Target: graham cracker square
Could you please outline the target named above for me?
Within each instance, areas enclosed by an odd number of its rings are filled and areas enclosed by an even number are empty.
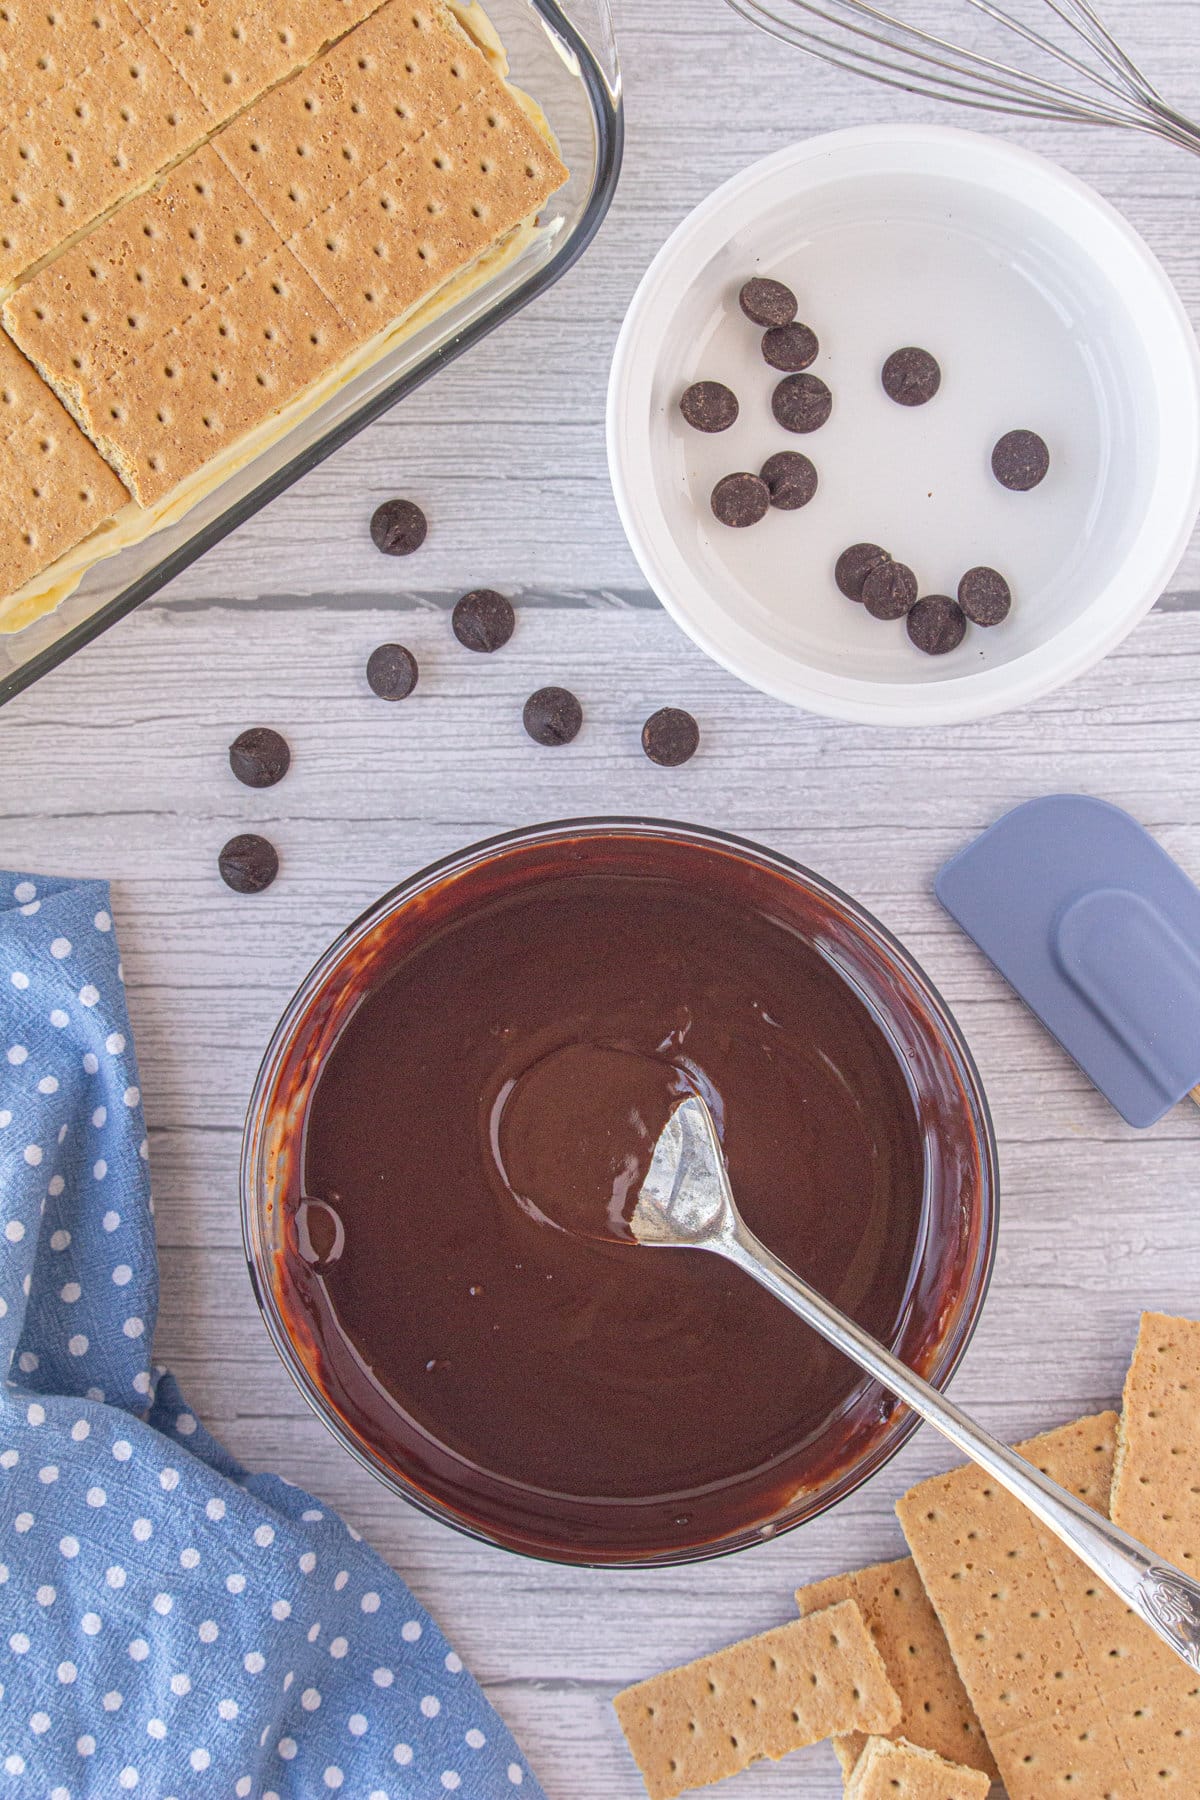
[[[796,1592],[796,1602],[803,1616],[849,1598],[857,1604],[901,1702],[901,1716],[893,1735],[933,1751],[949,1762],[985,1771],[989,1782],[997,1771],[974,1710],[956,1669],[943,1631],[910,1557],[814,1583]],[[858,1734],[834,1739],[834,1748],[846,1776],[857,1766],[866,1740]]]
[[[0,333],[0,592],[12,592],[112,516],[129,499],[121,483],[35,371],[5,335]]]
[[[1200,1576],[1200,1322],[1146,1312],[1141,1319],[1134,1354],[1126,1379],[1112,1494],[1113,1521],[1190,1574]]]
[[[268,7],[246,0],[130,0],[146,29],[211,117],[225,119],[292,72],[304,67],[332,41],[374,10],[381,0],[276,0]]]
[[[651,1800],[669,1800],[685,1790],[718,1781],[764,1758],[774,1760],[834,1733],[888,1731],[899,1717],[899,1702],[856,1606],[848,1601],[633,1685],[615,1697],[614,1708]]]
[[[990,1776],[976,1769],[947,1761],[930,1750],[910,1743],[875,1736],[867,1739],[861,1755],[848,1778],[845,1790],[845,1800],[987,1800],[991,1782]]]

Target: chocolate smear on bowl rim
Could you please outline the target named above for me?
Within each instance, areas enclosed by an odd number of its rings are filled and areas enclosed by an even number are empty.
[[[765,517],[771,502],[770,490],[763,479],[747,471],[729,473],[714,485],[710,499],[711,510],[720,523],[732,528],[746,528],[759,522]]]
[[[370,523],[371,538],[377,549],[388,555],[409,555],[416,551],[424,541],[428,530],[426,515],[416,503],[402,498],[395,498],[384,502],[376,508]]]
[[[535,742],[548,747],[565,746],[576,737],[582,725],[583,715],[580,702],[571,691],[559,686],[550,685],[537,690],[529,696],[524,705],[522,718],[525,730]]]
[[[1003,622],[1010,611],[1012,599],[1009,583],[999,571],[987,565],[979,565],[966,571],[957,586],[957,599],[968,621],[982,627],[993,627]]]
[[[258,834],[244,833],[235,836],[226,842],[218,856],[218,869],[227,886],[239,893],[250,894],[261,892],[273,882],[278,872],[279,862],[277,851],[267,839]]]
[[[991,453],[991,467],[996,480],[1006,489],[1016,492],[1028,491],[1040,484],[1048,472],[1050,461],[1049,449],[1044,440],[1035,432],[1022,428],[1007,432],[996,442]]]
[[[919,590],[915,573],[905,564],[890,559],[874,566],[867,574],[863,582],[862,599],[867,612],[874,618],[885,621],[893,621],[906,615],[917,600]]]
[[[739,304],[744,315],[755,324],[765,328],[775,328],[788,325],[795,319],[798,308],[796,296],[786,284],[773,278],[754,277],[744,283],[739,293]]]
[[[396,702],[407,698],[417,685],[419,670],[415,657],[408,648],[397,643],[388,642],[378,646],[371,652],[366,665],[367,681],[373,693],[385,701]]]
[[[228,748],[229,763],[234,776],[246,786],[258,789],[270,787],[282,780],[290,768],[291,752],[287,742],[280,733],[269,727],[254,727],[241,732]]]
[[[494,653],[511,639],[515,626],[515,612],[510,600],[493,589],[477,589],[464,594],[454,605],[451,619],[453,632],[459,643],[470,650],[481,653]]]
[[[771,506],[781,510],[797,510],[810,502],[817,490],[819,480],[816,468],[808,457],[799,452],[781,451],[770,456],[762,466],[759,477],[768,487]]]
[[[880,564],[892,561],[890,553],[877,544],[864,541],[850,546],[840,554],[835,565],[834,576],[836,585],[845,596],[853,601],[862,603],[863,589],[867,576]]]
[[[883,364],[880,380],[885,393],[896,403],[908,407],[924,405],[934,398],[941,386],[941,371],[938,362],[928,351],[916,346],[906,346],[891,353]]]
[[[771,328],[764,333],[761,346],[763,358],[770,367],[785,372],[798,372],[807,369],[819,353],[819,342],[815,333],[806,324],[796,321],[788,325]]]
[[[910,639],[918,649],[929,655],[940,655],[950,653],[962,643],[966,630],[966,616],[957,601],[950,596],[935,594],[920,598],[907,614],[906,627]]]
[[[772,396],[772,412],[777,423],[792,433],[808,433],[817,429],[827,421],[832,411],[833,397],[827,385],[821,378],[808,373],[787,375],[776,387]]]
[[[712,380],[701,380],[690,385],[680,397],[679,409],[686,422],[693,428],[707,434],[714,434],[729,429],[735,422],[739,413],[739,404],[736,396],[726,384]]]
[[[642,726],[641,739],[643,751],[652,762],[665,767],[676,767],[688,761],[695,753],[700,743],[700,731],[696,719],[686,710],[664,706],[651,715]]]

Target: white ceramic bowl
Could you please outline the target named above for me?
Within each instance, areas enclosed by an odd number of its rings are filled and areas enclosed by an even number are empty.
[[[1092,190],[1050,162],[999,139],[944,127],[884,126],[843,131],[799,144],[755,164],[717,190],[678,227],[650,266],[633,299],[615,350],[608,399],[608,454],[615,496],[628,537],[648,582],[680,625],[714,658],[758,689],[820,713],[888,726],[959,722],[1022,705],[1073,678],[1109,651],[1156,601],[1182,553],[1200,505],[1200,361],[1189,321],[1162,268],[1132,228]],[[836,591],[832,568],[840,550],[859,540],[878,542],[915,569],[922,593],[954,593],[961,572],[981,562],[1003,570],[1015,593],[1009,620],[990,631],[972,626],[957,651],[932,659],[913,648],[901,623],[881,624]],[[795,437],[774,424],[769,397],[780,376],[762,361],[758,330],[739,312],[737,289],[756,272],[791,284],[822,348],[813,368],[834,391],[833,416],[817,433]],[[716,523],[707,501],[716,479],[789,447],[815,461],[821,484],[810,505],[738,531]],[[990,448],[1003,432],[1021,426],[1040,432],[1052,451],[1048,477],[1027,494],[1005,491],[990,474]],[[913,343],[931,350],[944,372],[939,395],[925,407],[903,408],[883,395],[878,373],[889,351]],[[740,417],[730,430],[706,436],[687,427],[677,409],[682,390],[699,378],[722,379],[739,395]]]

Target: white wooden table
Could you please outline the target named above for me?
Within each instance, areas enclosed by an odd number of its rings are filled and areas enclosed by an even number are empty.
[[[1185,1105],[1142,1136],[1124,1127],[939,911],[929,881],[943,858],[1015,801],[1066,786],[1126,805],[1200,876],[1200,545],[1194,544],[1161,607],[1091,676],[1027,712],[969,728],[888,734],[828,724],[756,696],[692,650],[644,591],[614,512],[604,466],[602,416],[607,359],[626,302],[650,255],[682,214],[730,172],[797,137],[850,122],[948,115],[819,68],[760,39],[714,0],[671,9],[654,0],[617,0],[630,125],[625,172],[608,224],[580,267],[522,317],[349,445],[123,624],[0,712],[0,862],[112,879],[153,1150],[163,1288],[157,1346],[211,1427],[251,1466],[274,1468],[333,1502],[392,1561],[441,1620],[527,1747],[553,1800],[640,1794],[607,1702],[622,1683],[790,1617],[794,1585],[901,1551],[894,1498],[948,1459],[926,1431],[864,1491],[802,1532],[717,1564],[656,1573],[574,1573],[489,1552],[394,1501],[338,1449],[296,1395],[261,1327],[242,1261],[235,1176],[243,1108],[266,1037],[294,985],[326,942],[373,897],[433,857],[506,826],[573,813],[648,811],[731,827],[810,863],[870,906],[920,958],[955,1010],[982,1068],[1000,1133],[1003,1191],[1000,1251],[989,1303],[954,1390],[994,1430],[1017,1437],[1116,1400],[1140,1308],[1200,1309],[1200,1111]],[[1098,186],[1147,236],[1200,320],[1200,162],[1122,135],[1030,126],[1021,135]],[[1109,0],[1106,13],[1184,108],[1200,112],[1200,65],[1191,0]],[[517,636],[500,657],[472,657],[452,643],[447,602],[483,582],[526,598]],[[225,762],[230,738],[256,722],[279,726],[294,746],[292,774],[267,794],[239,788]],[[588,717],[575,746],[551,754],[523,736],[519,706],[530,689],[552,680],[579,692]],[[215,852],[232,832],[252,827],[277,841],[283,873],[262,898],[232,896],[216,877]],[[393,492],[421,498],[433,522],[427,546],[410,565],[384,562],[366,535],[372,507]],[[653,769],[638,748],[640,720],[668,701],[691,707],[703,724],[703,753],[678,772]],[[824,1747],[738,1779],[740,1797],[841,1794],[833,1755]],[[393,709],[370,697],[362,672],[370,648],[396,636],[414,648],[423,673],[414,699]]]

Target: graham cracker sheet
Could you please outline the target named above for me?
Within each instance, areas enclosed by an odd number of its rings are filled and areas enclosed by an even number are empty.
[[[1156,1313],[1142,1314],[1134,1355],[1126,1378],[1112,1495],[1112,1517],[1116,1523],[1187,1573],[1200,1578],[1200,1323]]]
[[[670,1800],[685,1790],[721,1780],[764,1758],[773,1760],[836,1733],[890,1731],[900,1717],[900,1703],[856,1605],[848,1601],[728,1647],[697,1661],[652,1677],[619,1693],[612,1703],[651,1800]]]
[[[121,483],[23,356],[0,333],[0,591],[11,590],[80,541],[112,515],[128,498]]]
[[[0,67],[3,71],[5,104],[0,125],[0,288],[5,287],[195,145],[206,130],[206,116],[199,102],[123,0],[90,0],[88,5],[47,6],[44,0],[8,0],[0,10]]]
[[[948,1761],[930,1750],[905,1741],[870,1736],[845,1786],[845,1800],[987,1800],[992,1778],[977,1769]]]
[[[911,1557],[823,1580],[795,1592],[800,1613],[805,1616],[847,1599],[856,1602],[901,1702],[901,1715],[893,1735],[935,1752],[945,1760],[985,1772],[989,1783],[997,1771],[978,1720],[956,1669],[946,1639]],[[861,1733],[834,1739],[834,1748],[846,1777],[858,1763],[866,1741]]]
[[[974,1465],[921,1484],[897,1503],[898,1516],[1011,1800],[1192,1800],[1200,1791],[1200,1678],[1186,1668],[1055,1536]],[[1019,1446],[1022,1454],[1098,1511],[1107,1514],[1116,1445],[1117,1415],[1106,1413],[1058,1429]]]

